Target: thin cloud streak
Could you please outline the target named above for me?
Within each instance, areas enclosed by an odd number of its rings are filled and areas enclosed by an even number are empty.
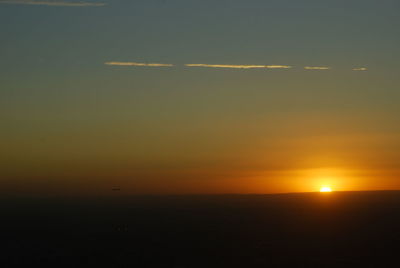
[[[308,66],[304,67],[304,69],[309,70],[327,70],[331,69],[330,67],[320,66]]]
[[[88,7],[90,6],[95,7],[104,6],[107,4],[105,3],[85,2],[77,2],[57,1],[44,1],[24,0],[7,0],[5,1],[0,1],[0,4],[5,4],[26,5],[36,5],[53,6],[74,7]]]
[[[208,68],[234,69],[291,69],[296,67],[285,65],[239,65],[217,64],[183,64],[183,66],[191,68],[193,67]],[[112,66],[123,66],[144,67],[177,67],[174,64],[156,63],[130,62],[111,61],[109,62],[104,62],[105,65]],[[331,70],[332,68],[328,66],[306,66],[302,69],[309,70]],[[365,67],[352,68],[353,71],[366,71],[369,70]]]
[[[155,63],[147,63],[129,62],[106,62],[103,64],[113,66],[129,66],[146,67],[172,67],[175,65],[171,64]]]
[[[280,65],[269,65],[265,66],[265,68],[272,69],[289,69],[293,68],[292,66]]]
[[[292,66],[280,65],[231,65],[211,64],[185,64],[186,67],[196,67],[215,68],[222,68],[241,69],[288,69],[292,68]]]

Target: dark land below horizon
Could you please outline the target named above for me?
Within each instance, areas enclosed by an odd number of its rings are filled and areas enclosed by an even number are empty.
[[[1,243],[0,263],[2,267],[179,267],[367,267],[400,267],[400,191],[382,191],[248,195],[138,196],[123,196],[121,191],[110,197],[94,198],[16,198],[4,197],[0,199],[1,225],[0,233]]]

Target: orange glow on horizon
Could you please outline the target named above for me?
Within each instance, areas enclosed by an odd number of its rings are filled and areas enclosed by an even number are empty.
[[[324,186],[320,188],[320,192],[332,192],[332,191],[331,187],[325,186]]]

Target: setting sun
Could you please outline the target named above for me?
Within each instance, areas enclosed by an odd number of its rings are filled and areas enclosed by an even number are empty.
[[[320,192],[332,192],[332,189],[329,187],[323,186],[325,187],[321,187],[320,190]]]

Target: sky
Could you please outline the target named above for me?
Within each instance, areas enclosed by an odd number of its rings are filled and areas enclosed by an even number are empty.
[[[316,191],[323,186],[329,186],[336,190],[400,190],[400,67],[400,2],[396,0],[245,0],[140,0],[68,1],[0,0],[0,192],[15,194],[35,193],[48,194],[112,194],[111,189],[118,186],[125,194],[268,193]]]

